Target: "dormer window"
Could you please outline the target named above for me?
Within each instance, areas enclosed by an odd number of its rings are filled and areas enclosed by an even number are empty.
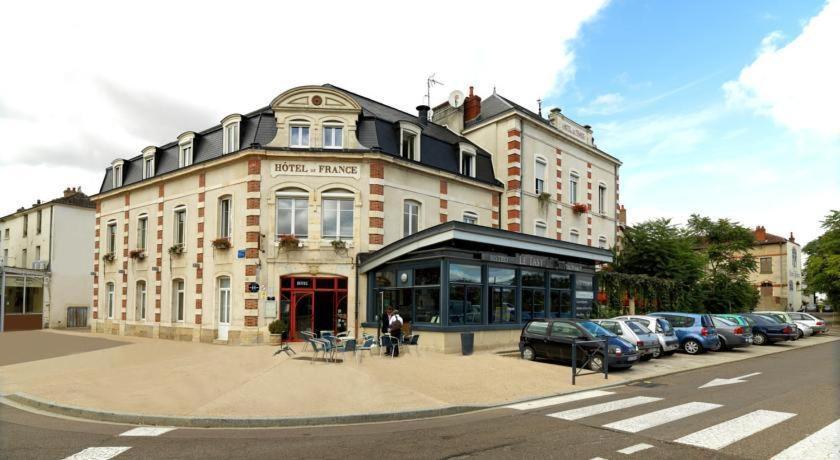
[[[309,125],[302,122],[294,123],[290,127],[290,147],[295,147],[308,148],[310,145],[310,129]]]
[[[222,120],[223,134],[223,154],[231,153],[240,150],[240,132],[241,116],[237,114],[229,115],[229,116]]]
[[[116,160],[112,166],[112,182],[113,188],[121,187],[123,184],[123,172],[124,162],[121,160]]]
[[[476,177],[476,150],[471,146],[462,143],[460,147],[459,172],[463,175],[471,177]]]
[[[179,147],[179,168],[187,167],[193,164],[194,154],[194,141],[195,133],[191,132],[187,132],[178,137]]]
[[[420,128],[412,124],[404,122],[400,122],[400,156],[403,158],[416,161],[420,161],[420,146],[421,132]]]
[[[143,179],[147,179],[154,176],[155,168],[155,156],[156,148],[152,146],[146,148],[142,150],[143,155],[142,166],[142,175]]]
[[[324,133],[323,146],[326,149],[339,149],[343,148],[343,128],[341,125],[329,124],[325,124],[323,128]]]

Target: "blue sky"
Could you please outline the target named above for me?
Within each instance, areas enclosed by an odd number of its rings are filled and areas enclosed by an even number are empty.
[[[826,6],[822,1],[740,1],[736,2],[636,1],[619,0],[611,2],[589,23],[585,24],[574,44],[576,74],[561,94],[547,98],[548,105],[559,105],[576,120],[594,126],[597,144],[622,159],[622,200],[627,206],[631,222],[659,216],[682,221],[692,213],[731,218],[749,226],[764,224],[769,232],[786,236],[793,231],[800,242],[818,235],[818,222],[832,206],[840,209],[840,144],[836,136],[793,130],[760,111],[747,110],[728,99],[724,84],[738,79],[740,71],[754,62],[762,50],[762,41],[770,35],[773,48],[782,48],[803,33],[803,26]],[[823,90],[837,92],[837,87],[827,87]]]

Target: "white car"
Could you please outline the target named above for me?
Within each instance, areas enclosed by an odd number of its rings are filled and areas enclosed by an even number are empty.
[[[828,326],[825,320],[808,313],[802,312],[790,312],[789,314],[794,321],[803,323],[810,327],[813,330],[814,334],[828,332]]]
[[[809,325],[804,322],[800,321],[793,322],[796,324],[798,332],[798,338],[809,337],[813,334],[813,329]]]
[[[641,356],[640,360],[645,361],[651,359],[659,348],[657,335],[638,322],[618,319],[597,319],[591,321],[601,326],[605,329],[635,345],[638,351]]]
[[[618,319],[636,321],[655,333],[659,341],[659,349],[654,351],[653,358],[659,358],[663,355],[671,355],[679,349],[679,340],[676,335],[673,328],[665,318],[651,316],[637,315],[626,315],[613,318]]]

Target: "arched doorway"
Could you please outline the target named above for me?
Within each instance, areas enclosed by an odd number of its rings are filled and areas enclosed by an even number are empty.
[[[304,275],[281,276],[280,283],[280,315],[289,324],[289,340],[298,341],[302,339],[300,332],[311,332],[317,335],[322,331],[332,331],[336,333],[347,330],[347,277],[316,277]]]

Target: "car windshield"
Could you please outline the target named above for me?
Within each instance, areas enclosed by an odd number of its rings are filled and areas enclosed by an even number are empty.
[[[751,317],[757,324],[765,326],[768,325],[773,325],[780,324],[778,321],[773,318],[765,316],[759,315],[755,315],[757,316]]]
[[[757,323],[756,322],[752,317],[746,316],[742,316],[739,318],[741,318],[750,326],[752,326]]]
[[[763,318],[769,319],[772,323],[776,323],[780,324],[785,322],[784,320],[780,318],[776,315],[759,315]]]
[[[627,321],[626,323],[628,326],[634,333],[639,334],[649,334],[652,332],[651,331],[639,323],[634,321]]]
[[[716,327],[725,326],[735,326],[734,320],[728,318],[726,319],[718,317],[712,317]]]
[[[605,329],[601,326],[593,322],[589,321],[582,321],[577,324],[585,329],[592,335],[596,337],[612,337],[616,335]]]

